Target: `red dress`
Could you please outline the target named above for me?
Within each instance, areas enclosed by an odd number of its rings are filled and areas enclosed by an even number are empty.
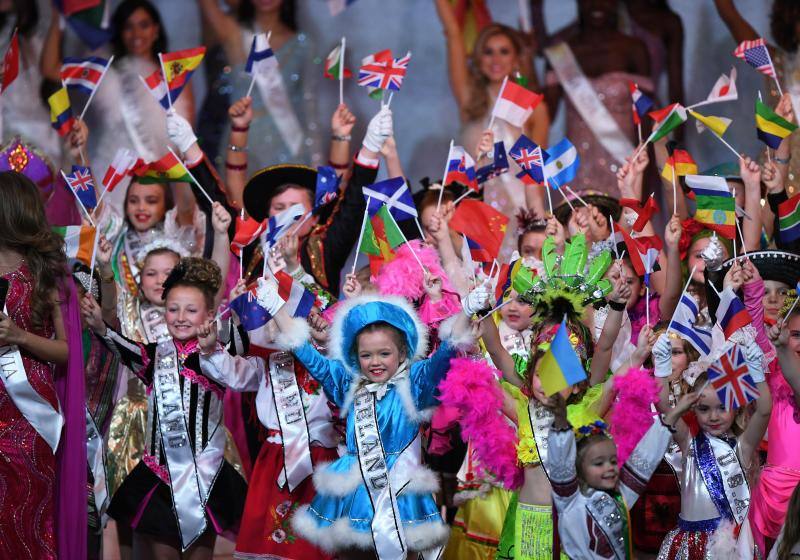
[[[55,457],[50,447],[23,416],[6,391],[4,383],[0,382],[0,558],[48,560],[56,558],[56,543],[54,527]],[[9,282],[7,301],[8,316],[22,329],[47,338],[53,336],[54,328],[49,319],[41,329],[33,329],[30,302],[32,295],[31,273],[24,262],[18,269],[4,276]],[[32,387],[56,409],[58,405],[51,364],[39,361],[21,349],[23,364]]]

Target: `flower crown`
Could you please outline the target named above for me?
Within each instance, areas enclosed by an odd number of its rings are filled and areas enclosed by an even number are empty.
[[[592,436],[599,435],[610,437],[608,431],[608,425],[600,419],[590,424],[581,426],[574,430],[577,442]]]
[[[550,236],[544,241],[542,249],[543,275],[538,276],[529,268],[522,266],[512,279],[512,287],[519,295],[520,300],[532,306],[534,310],[532,317],[534,323],[562,318],[565,314],[570,318],[577,321],[582,317],[585,306],[600,300],[613,290],[611,282],[602,277],[612,262],[611,251],[603,251],[589,262],[587,272],[588,249],[585,236],[579,233],[566,243],[563,256],[558,255],[554,239]]]

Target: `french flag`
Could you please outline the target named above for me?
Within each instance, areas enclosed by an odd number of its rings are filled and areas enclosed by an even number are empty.
[[[284,308],[290,316],[304,318],[308,317],[316,303],[316,296],[301,283],[293,278],[284,271],[279,271],[274,275],[278,285],[278,293],[280,297],[285,303]]]
[[[720,295],[720,302],[716,314],[720,327],[723,331],[726,339],[729,339],[734,332],[748,324],[752,324],[752,319],[741,300],[735,294],[731,288],[725,288]]]
[[[453,146],[449,154],[448,159],[447,170],[444,183],[446,185],[456,182],[468,187],[474,191],[478,190],[477,178],[475,168],[475,162],[462,146]]]
[[[62,82],[67,88],[84,92],[90,96],[99,82],[108,64],[108,60],[97,57],[78,58],[72,57],[68,57],[63,59],[60,75]]]
[[[630,81],[628,82],[632,100],[632,111],[634,124],[638,125],[642,123],[642,118],[654,105],[653,101],[641,91],[636,83]]]

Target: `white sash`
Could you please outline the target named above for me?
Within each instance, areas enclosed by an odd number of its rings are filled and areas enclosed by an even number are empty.
[[[620,164],[624,164],[626,158],[633,152],[634,148],[630,140],[620,128],[598,96],[592,85],[582,71],[569,46],[565,41],[552,47],[545,49],[545,55],[553,68],[564,90],[588,127],[592,130],[595,137],[609,154]]]
[[[371,527],[375,550],[379,560],[405,560],[407,553],[407,548],[395,494],[390,483],[382,442],[377,422],[375,407],[375,395],[365,388],[357,390],[354,400],[354,423],[359,462],[364,483],[369,495],[374,511]]]
[[[269,373],[275,407],[281,432],[284,463],[277,484],[282,488],[288,483],[288,488],[291,493],[309,476],[313,473],[308,426],[302,399],[294,371],[294,361],[290,354],[283,352],[275,352],[269,356]]]
[[[531,427],[540,461],[544,469],[545,474],[549,479],[547,462],[548,456],[548,438],[549,430],[554,418],[553,413],[548,409],[537,402],[532,396],[528,406]]]
[[[19,349],[16,345],[0,347],[0,376],[11,399],[17,408],[40,436],[47,442],[54,454],[58,446],[64,421],[61,411],[53,408],[31,385],[26,374]]]
[[[623,516],[619,509],[617,502],[609,495],[605,492],[601,491],[594,491],[587,499],[586,508],[596,524],[598,525],[606,537],[614,552],[616,558],[623,560],[626,558],[626,546]]]
[[[108,487],[105,460],[105,444],[98,428],[88,409],[86,410],[87,454],[88,463],[93,477],[93,491],[95,504],[100,522],[100,532],[104,524],[103,520],[107,508],[109,504],[109,491]]]
[[[206,529],[207,523],[204,510],[204,499],[201,492],[197,469],[184,415],[180,389],[177,352],[173,341],[169,340],[158,344],[156,351],[154,378],[155,399],[158,413],[159,431],[170,477],[170,486],[182,544],[182,550],[186,550]]]
[[[707,435],[719,471],[721,476],[724,493],[737,524],[741,525],[747,517],[750,501],[750,491],[746,475],[742,467],[736,452],[736,448],[732,448],[729,444],[718,438]]]

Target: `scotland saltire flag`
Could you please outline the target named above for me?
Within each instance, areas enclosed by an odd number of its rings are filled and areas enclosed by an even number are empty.
[[[255,285],[245,292],[231,301],[228,307],[235,312],[239,319],[239,322],[246,331],[252,331],[262,327],[268,323],[272,318],[265,308],[260,305],[257,298],[257,286]]]
[[[539,184],[544,183],[544,177],[543,170],[544,162],[548,155],[542,148],[524,135],[521,135],[509,152],[511,156],[521,169],[525,171],[529,177]]]
[[[305,207],[301,204],[296,204],[268,219],[266,230],[262,235],[261,243],[267,248],[273,246],[305,213]]]
[[[509,166],[508,159],[503,141],[499,141],[494,144],[493,152],[494,152],[493,162],[476,170],[476,178],[479,186],[489,180],[509,171]]]
[[[716,391],[720,401],[727,411],[739,408],[756,399],[761,395],[751,376],[742,350],[739,345],[734,345],[707,369],[708,384]]]
[[[398,222],[418,217],[418,213],[409,188],[403,177],[395,177],[362,188],[363,194],[368,201],[368,209],[370,217],[374,216],[384,203],[393,217]]]
[[[580,159],[576,148],[566,137],[554,146],[548,149],[548,157],[545,157],[544,173],[547,180],[551,187],[555,189],[565,185],[573,181],[576,176],[580,163]]]
[[[696,326],[696,319],[699,311],[695,299],[690,295],[684,292],[676,309],[672,320],[669,325],[668,331],[676,333],[681,338],[688,341],[703,357],[710,355],[712,341],[712,335],[710,330],[703,329]]]
[[[263,73],[272,68],[277,68],[278,64],[265,33],[259,33],[254,36],[246,64],[245,70],[248,74]]]
[[[334,169],[328,166],[321,166],[317,168],[317,174],[314,204],[314,212],[318,211],[322,207],[336,199],[338,195],[339,178]]]
[[[91,171],[88,167],[73,165],[71,173],[65,176],[69,186],[87,210],[91,210],[97,206],[96,194],[94,182]]]

